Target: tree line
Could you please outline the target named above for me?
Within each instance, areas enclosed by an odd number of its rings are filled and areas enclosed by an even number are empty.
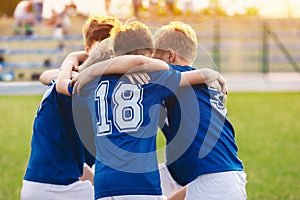
[[[10,17],[14,15],[13,14],[15,8],[20,1],[21,0],[0,0],[0,16],[6,16]]]

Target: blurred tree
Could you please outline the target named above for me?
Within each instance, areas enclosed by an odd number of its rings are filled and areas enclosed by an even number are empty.
[[[259,14],[259,9],[255,7],[248,7],[250,8],[245,8],[246,14],[247,15],[254,16],[258,16]]]
[[[209,7],[216,12],[219,8],[219,0],[209,0]]]
[[[220,0],[210,0],[209,2],[209,6],[208,10],[204,10],[205,12],[203,13],[215,16],[224,16],[226,15],[226,11],[220,6]]]
[[[0,16],[8,15],[6,16],[12,17],[13,15],[14,10],[16,6],[21,0],[0,0]]]

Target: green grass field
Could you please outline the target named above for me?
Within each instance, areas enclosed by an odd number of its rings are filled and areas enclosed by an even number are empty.
[[[250,200],[295,200],[300,199],[300,161],[297,153],[300,149],[300,93],[293,92],[289,93],[231,93],[228,99],[227,104],[229,112],[228,117],[234,125],[236,130],[236,138],[239,148],[239,154],[244,163],[248,181],[247,190],[248,196]],[[0,199],[11,200],[19,199],[19,195],[22,183],[23,176],[29,155],[31,134],[33,119],[40,100],[42,96],[0,96],[0,108],[1,112],[0,131],[0,179]]]

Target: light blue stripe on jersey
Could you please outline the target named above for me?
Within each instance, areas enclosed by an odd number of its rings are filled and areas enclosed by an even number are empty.
[[[168,126],[162,128],[167,140],[167,163],[169,171],[175,180],[181,185],[185,185],[193,180],[200,175],[217,172],[230,171],[238,171],[243,170],[243,165],[237,155],[238,149],[234,137],[234,130],[230,122],[226,117],[227,112],[225,107],[221,101],[222,94],[213,88],[209,88],[204,84],[196,86],[181,88],[176,92],[176,98],[172,97],[166,100],[166,105],[168,112]],[[195,69],[186,66],[186,67],[170,65],[171,68],[180,71],[190,71]]]

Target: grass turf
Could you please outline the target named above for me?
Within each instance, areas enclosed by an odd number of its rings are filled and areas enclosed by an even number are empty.
[[[288,93],[231,93],[227,101],[228,117],[235,127],[237,143],[239,147],[239,155],[244,163],[248,181],[247,188],[248,199],[266,199],[279,200],[283,199],[292,200],[300,199],[300,161],[297,155],[300,145],[300,127],[299,118],[300,108],[299,104],[300,96],[300,92],[292,92]],[[29,155],[31,134],[33,119],[41,98],[41,96],[0,96],[0,108],[1,112],[0,129],[0,173],[1,177],[0,186],[0,199],[13,200],[19,198],[24,173]],[[163,146],[163,140],[159,134],[158,147]]]

